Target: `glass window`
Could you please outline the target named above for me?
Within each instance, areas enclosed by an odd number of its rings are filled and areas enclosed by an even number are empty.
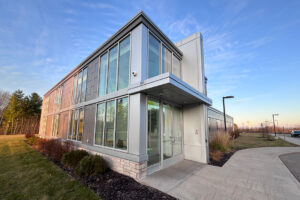
[[[104,144],[102,143],[103,133],[104,126],[105,114],[105,103],[101,103],[103,104],[98,104],[97,108],[96,125],[95,142],[95,144],[100,145]]]
[[[73,123],[73,119],[74,111],[71,111],[70,122],[69,126],[69,130],[68,139],[72,139],[72,129],[73,131],[72,127]]]
[[[156,39],[155,38],[152,34],[149,34],[148,54],[148,78],[150,78],[156,76],[160,74],[160,42]]]
[[[82,109],[80,109],[79,120],[78,134],[77,139],[79,141],[81,141],[83,132],[84,117],[84,110]]]
[[[172,73],[179,78],[180,78],[180,63],[179,59],[174,56],[173,57],[173,66]]]
[[[115,100],[106,103],[106,115],[105,128],[104,137],[105,137],[104,141],[104,145],[106,146],[113,147],[114,133],[114,126],[115,108]]]
[[[122,98],[117,100],[117,104],[116,129],[116,148],[123,149],[127,149],[127,136],[128,118],[128,98],[126,97],[127,98]]]
[[[171,72],[171,66],[172,58],[172,54],[168,49],[163,46],[162,47],[162,73]]]
[[[178,155],[182,153],[182,110],[180,108],[176,108],[175,106],[173,113],[173,118],[174,130],[174,138],[173,151],[174,155]]]
[[[72,104],[75,104],[76,95],[77,83],[77,75],[75,75],[74,78],[73,89],[73,93]]]
[[[160,162],[161,147],[160,132],[160,110],[159,103],[151,100],[148,100],[147,106],[148,112],[148,138],[147,142],[148,142],[147,146],[148,162],[148,166],[155,164],[159,162]]]
[[[77,88],[76,101],[75,103],[78,104],[76,103],[80,103],[80,94],[82,82],[82,73],[81,71],[78,75],[78,84]]]
[[[118,50],[118,46],[116,46],[111,49],[110,48],[109,55],[109,60],[108,73],[107,94],[111,93],[115,91],[116,91],[116,82],[117,64]]]
[[[81,99],[80,103],[81,102],[84,102],[85,101],[86,89],[87,74],[87,69],[89,68],[85,68],[83,71],[82,84]]]
[[[59,124],[59,115],[54,115],[52,123],[53,123],[52,128],[52,136],[55,137],[58,135],[58,130],[59,126],[58,128]]]
[[[120,52],[119,63],[118,82],[118,90],[129,87],[128,86],[129,78],[129,71],[130,53],[130,38],[129,36],[121,42],[120,43]]]
[[[105,94],[106,88],[106,79],[107,67],[108,59],[108,55],[107,53],[102,56],[101,55],[100,62],[100,72],[99,89],[99,96],[101,96]]]
[[[77,130],[78,124],[79,110],[76,110],[74,113],[74,120],[73,127],[72,136],[72,140],[76,140],[77,139],[76,135],[77,137],[77,132],[78,128]]]

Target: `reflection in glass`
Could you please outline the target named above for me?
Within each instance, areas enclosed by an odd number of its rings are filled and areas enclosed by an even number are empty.
[[[103,104],[98,104],[97,108],[96,125],[95,140],[95,144],[100,145],[102,145],[103,131],[104,127],[105,107],[105,103],[101,103]]]
[[[181,154],[182,152],[182,110],[180,108],[174,107],[173,116],[174,129],[173,132],[174,136],[173,153],[175,155]]]
[[[113,147],[114,137],[114,125],[115,107],[115,100],[106,103],[106,120],[105,127],[104,138],[105,136],[104,145],[106,146]]]
[[[118,90],[128,87],[129,73],[130,51],[130,38],[129,36],[121,42],[120,43],[120,52],[119,63],[118,82]]]
[[[84,102],[85,100],[86,88],[87,74],[87,69],[89,68],[85,68],[83,71],[82,84],[81,99],[80,103],[81,102]]]
[[[166,159],[172,157],[172,144],[173,140],[172,133],[172,108],[170,105],[164,104],[163,107],[163,158]]]
[[[82,109],[80,109],[79,120],[78,134],[77,139],[79,141],[81,141],[83,132],[83,128],[84,116],[84,110]]]
[[[111,49],[110,48],[109,55],[109,60],[108,73],[107,94],[111,93],[115,91],[116,91],[116,82],[117,64],[118,50],[118,46],[116,46]]]
[[[160,42],[156,39],[155,38],[152,34],[149,34],[149,38],[148,53],[148,78],[150,78],[156,76],[160,74]]]
[[[105,94],[106,92],[106,78],[107,66],[108,58],[107,53],[102,56],[101,55],[100,62],[100,73],[99,78],[100,76],[99,81],[99,96],[101,96]]]
[[[78,75],[78,83],[76,97],[76,103],[75,101],[76,105],[78,103],[80,103],[80,94],[82,82],[82,73],[81,71]]]
[[[73,92],[72,97],[73,95],[72,100],[72,104],[75,104],[76,96],[77,82],[77,75],[75,75],[74,78],[73,88]]]
[[[127,98],[122,98],[117,100],[117,105],[116,132],[116,148],[123,149],[127,149],[127,135],[128,117],[128,98],[126,97]]]
[[[180,62],[178,58],[174,56],[173,57],[173,67],[172,65],[173,69],[172,67],[172,73],[179,78],[180,78]]]
[[[160,154],[161,150],[160,145],[161,144],[160,139],[160,120],[159,103],[151,100],[148,100],[147,104],[148,114],[148,138],[147,142],[148,142],[147,146],[148,160],[148,166],[155,164],[159,162],[160,162]]]
[[[162,73],[171,72],[171,68],[172,56],[171,52],[166,48],[165,48],[163,44],[162,49]]]

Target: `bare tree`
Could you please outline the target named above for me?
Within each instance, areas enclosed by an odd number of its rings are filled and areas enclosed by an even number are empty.
[[[0,127],[3,119],[3,112],[6,107],[8,104],[10,96],[9,92],[5,91],[4,91],[0,89]]]

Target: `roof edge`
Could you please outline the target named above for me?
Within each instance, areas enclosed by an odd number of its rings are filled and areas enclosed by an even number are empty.
[[[137,21],[139,26],[140,23],[143,23],[149,29],[148,24],[158,32],[169,44],[171,46],[175,49],[180,56],[184,56],[181,50],[158,28],[158,26],[154,24],[150,18],[141,10],[115,33],[110,37],[95,50],[90,54],[72,70],[57,83],[49,90],[45,93],[44,92],[44,96],[48,95],[50,93],[70,77],[74,75],[75,73],[76,72],[85,67],[85,65],[89,64],[91,58],[92,58],[103,49],[106,50],[106,45],[113,41],[116,38],[127,28],[128,28]],[[147,24],[142,19],[146,20]],[[139,23],[138,20],[142,20]]]

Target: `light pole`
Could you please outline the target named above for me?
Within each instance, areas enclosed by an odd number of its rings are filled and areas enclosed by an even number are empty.
[[[273,123],[275,138],[276,136],[276,132],[275,125],[274,116],[278,116],[280,114],[272,114],[273,119]]]
[[[226,96],[224,97],[223,98],[223,108],[224,118],[224,122],[225,132],[227,132],[226,120],[225,105],[225,99],[232,98],[234,98],[234,96]]]

